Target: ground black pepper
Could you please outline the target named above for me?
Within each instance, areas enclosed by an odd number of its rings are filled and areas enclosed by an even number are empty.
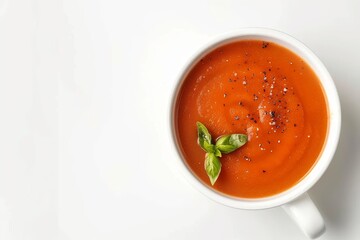
[[[270,114],[271,118],[275,118],[275,111],[270,111]]]

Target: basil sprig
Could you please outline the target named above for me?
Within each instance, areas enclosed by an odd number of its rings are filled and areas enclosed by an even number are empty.
[[[247,141],[247,135],[241,134],[232,134],[226,135],[219,137],[214,146],[212,143],[212,139],[211,135],[205,125],[197,121],[198,143],[202,149],[206,152],[204,166],[206,172],[209,178],[212,185],[214,185],[219,176],[221,169],[221,163],[219,158],[222,157],[222,154],[227,154],[232,152],[244,145]]]

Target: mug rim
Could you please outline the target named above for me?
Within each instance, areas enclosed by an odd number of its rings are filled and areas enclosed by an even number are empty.
[[[231,207],[243,209],[264,209],[279,206],[292,201],[306,192],[319,180],[328,167],[335,153],[339,139],[341,126],[341,111],[339,97],[334,83],[332,78],[322,62],[310,49],[301,42],[293,37],[283,32],[267,28],[243,28],[236,31],[229,32],[218,36],[201,47],[187,62],[177,78],[175,88],[172,92],[172,96],[170,108],[170,118],[171,136],[173,144],[177,153],[176,166],[181,172],[184,177],[199,191],[211,199],[215,201]],[[297,183],[288,189],[280,193],[266,197],[260,198],[241,198],[224,194],[211,188],[203,183],[192,172],[186,164],[181,151],[178,146],[174,121],[175,106],[178,93],[187,74],[202,56],[223,45],[240,39],[258,39],[271,41],[287,48],[299,56],[310,66],[317,76],[320,81],[324,92],[327,104],[329,121],[327,134],[322,151],[315,164],[303,178]]]

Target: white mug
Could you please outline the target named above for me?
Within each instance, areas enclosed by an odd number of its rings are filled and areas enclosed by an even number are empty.
[[[179,157],[174,160],[176,169],[181,172],[184,177],[202,193],[211,199],[226,206],[242,209],[264,209],[281,206],[297,224],[304,233],[310,238],[316,238],[323,234],[325,230],[325,223],[319,211],[307,193],[308,190],[318,181],[325,171],[333,158],[339,139],[341,124],[341,112],[339,98],[333,80],[325,67],[316,55],[302,43],[294,38],[284,33],[270,29],[258,28],[247,28],[220,36],[204,46],[195,56],[191,58],[181,73],[178,79],[178,83],[173,92],[173,97],[170,108],[170,115],[171,137]],[[219,46],[243,39],[257,39],[276,43],[285,47],[291,50],[303,59],[311,67],[318,77],[321,83],[325,93],[329,114],[329,124],[328,131],[323,150],[316,163],[308,174],[298,183],[289,189],[281,193],[269,197],[250,199],[233,197],[227,196],[217,192],[200,182],[187,166],[184,161],[181,151],[178,146],[174,125],[175,117],[174,108],[178,93],[184,79],[193,66],[200,60],[200,58]]]

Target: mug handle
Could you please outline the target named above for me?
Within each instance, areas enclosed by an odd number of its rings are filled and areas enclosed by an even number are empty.
[[[307,193],[304,194],[292,201],[288,203],[283,205],[282,207],[285,211],[297,224],[307,237],[314,239],[322,235],[325,231],[325,224],[323,218],[320,213],[318,209]]]

